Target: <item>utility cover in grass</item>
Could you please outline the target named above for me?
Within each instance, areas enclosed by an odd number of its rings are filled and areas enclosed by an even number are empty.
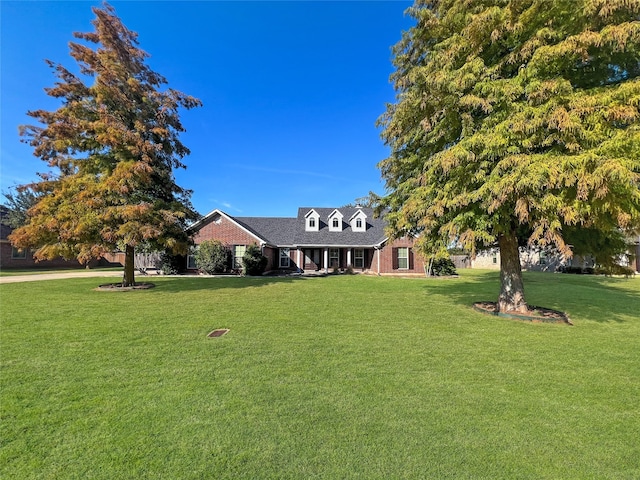
[[[216,337],[220,337],[226,334],[229,330],[230,329],[216,329],[208,334],[208,337],[212,338]]]

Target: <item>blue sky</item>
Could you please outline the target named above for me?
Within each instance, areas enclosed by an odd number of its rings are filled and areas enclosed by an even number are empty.
[[[203,100],[203,107],[182,112],[181,118],[187,131],[180,137],[192,153],[183,160],[188,169],[175,172],[178,184],[193,191],[192,203],[202,215],[217,207],[234,216],[294,216],[299,206],[333,207],[349,203],[373,190],[378,193],[385,191],[376,164],[389,154],[374,123],[396,96],[388,78],[393,71],[390,48],[413,23],[404,12],[413,2],[399,1],[277,2],[238,2],[110,1],[127,27],[139,34],[140,47],[151,55],[148,65],[169,80],[167,85]],[[74,31],[91,31],[92,7],[101,3],[78,1],[1,1],[1,80],[1,188],[4,193],[9,187],[36,179],[36,172],[47,171],[45,163],[33,156],[30,146],[20,143],[17,126],[34,122],[25,112],[36,109],[56,110],[58,103],[43,92],[55,80],[44,58],[75,69],[75,63],[67,51]]]

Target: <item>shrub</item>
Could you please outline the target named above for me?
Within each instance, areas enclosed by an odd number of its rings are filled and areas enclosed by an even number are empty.
[[[160,254],[160,259],[158,267],[164,275],[173,275],[181,273],[184,271],[186,266],[185,261],[185,257],[181,255],[175,255],[168,252],[164,252]]]
[[[431,266],[431,275],[436,276],[449,276],[457,274],[455,266],[453,262],[450,258],[443,258],[434,260]]]
[[[264,255],[262,255],[260,247],[255,244],[247,246],[243,259],[244,273],[251,276],[259,276],[263,274],[267,266],[268,260]]]
[[[195,255],[196,264],[199,269],[208,274],[220,273],[224,272],[229,264],[231,253],[229,249],[218,240],[206,240],[200,244]]]
[[[610,264],[612,265],[603,266],[596,269],[595,272],[597,274],[603,274],[607,276],[618,275],[622,275],[628,278],[634,276],[635,272],[631,267],[614,264]]]

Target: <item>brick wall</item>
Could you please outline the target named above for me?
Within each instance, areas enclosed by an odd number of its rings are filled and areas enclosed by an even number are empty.
[[[57,268],[85,268],[85,266],[81,264],[76,260],[66,260],[61,257],[53,260],[44,260],[37,263],[33,258],[32,254],[28,249],[26,252],[25,258],[12,258],[12,245],[8,242],[2,241],[0,244],[0,268],[4,269]],[[96,266],[98,262],[93,260],[89,265],[91,267]]]
[[[193,237],[195,244],[199,244],[206,240],[217,240],[226,245],[243,245],[260,244],[260,240],[225,217],[221,215],[210,218],[207,223],[196,232]]]
[[[380,252],[380,264],[379,271],[381,275],[416,275],[425,276],[425,269],[424,271],[425,264],[423,258],[415,251],[412,238],[401,238],[395,240],[391,243],[387,243]],[[409,269],[399,269],[397,265],[397,248],[404,247],[409,248]],[[378,273],[378,257],[377,252],[374,252],[374,256],[371,263],[371,273]]]

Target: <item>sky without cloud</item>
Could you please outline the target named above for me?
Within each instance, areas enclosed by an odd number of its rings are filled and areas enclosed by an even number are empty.
[[[392,72],[391,47],[413,23],[404,13],[412,1],[336,1],[229,2],[113,1],[112,5],[126,26],[139,34],[140,47],[150,54],[149,66],[167,78],[169,86],[201,99],[204,107],[181,113],[187,132],[180,137],[192,153],[184,159],[188,170],[175,173],[180,186],[193,190],[192,202],[202,215],[218,207],[232,215],[255,216],[294,216],[299,206],[339,207],[373,191],[383,193],[384,189],[376,164],[388,154],[375,123],[395,94],[388,78]],[[100,2],[68,1],[0,1],[1,78],[1,188],[4,193],[9,187],[36,179],[36,172],[46,171],[46,164],[33,156],[30,146],[20,143],[18,125],[32,123],[27,110],[57,108],[56,100],[48,97],[42,89],[53,85],[55,78],[43,60],[48,59],[76,69],[67,47],[74,31],[91,32],[92,8]]]

